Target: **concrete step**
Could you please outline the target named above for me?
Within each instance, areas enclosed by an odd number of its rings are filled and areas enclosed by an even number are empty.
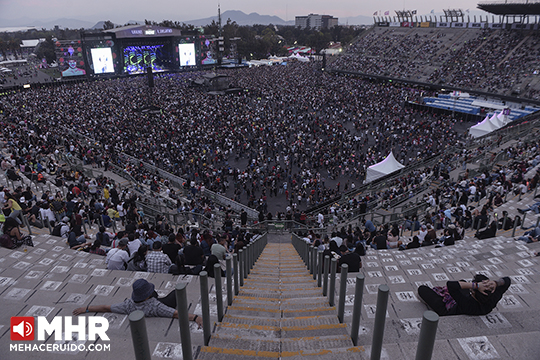
[[[282,318],[282,310],[278,309],[274,309],[261,307],[241,306],[232,305],[227,308],[227,314],[234,316],[255,316],[271,318]]]
[[[287,356],[302,349],[302,351],[309,351],[327,349],[325,350],[341,349],[351,347],[353,346],[350,336],[346,334],[342,335],[332,336],[321,336],[302,338],[282,339],[281,344],[281,350],[282,356]]]
[[[308,326],[300,325],[302,326],[281,326],[281,338],[300,338],[320,336],[328,336],[347,335],[347,324],[336,323],[338,324],[319,324]]]
[[[240,360],[245,359],[254,360],[258,360],[279,359],[281,353],[277,352],[257,351],[253,350],[231,349],[227,348],[204,346],[206,347],[202,347],[196,359],[205,360]]]
[[[351,346],[351,347],[345,349],[341,349],[327,350],[326,349],[310,351],[306,350],[300,350],[289,352],[281,352],[281,359],[294,360],[302,360],[306,359],[313,360],[357,360],[368,359],[369,355],[370,354],[366,354],[365,348],[361,346],[355,347]]]
[[[281,349],[281,339],[266,339],[262,340],[257,338],[244,337],[240,337],[232,335],[223,334],[219,335],[217,334],[211,337],[209,344],[210,347],[221,348],[248,350],[259,352],[261,351],[275,353],[280,353]]]
[[[307,317],[325,315],[336,315],[336,307],[331,307],[327,305],[327,304],[321,307],[308,307],[301,309],[282,310],[283,318],[300,317]]]
[[[281,292],[275,291],[268,291],[252,289],[240,289],[239,295],[243,296],[252,297],[271,298],[275,299],[286,298],[297,298],[309,296],[319,296],[322,294],[322,290],[318,288],[311,290],[294,290]]]
[[[308,327],[320,325],[330,325],[339,324],[339,320],[335,314],[333,315],[323,315],[304,317],[299,317],[285,318],[281,319],[280,325],[288,328],[305,326]]]
[[[223,334],[213,336],[209,344],[209,347],[248,350],[259,352],[280,352],[290,354],[296,352],[300,349],[304,351],[309,351],[325,349],[327,350],[348,348],[352,346],[352,341],[348,335],[328,336],[321,336],[302,338],[281,339],[275,340],[262,340],[257,338],[245,337],[240,338],[236,336]]]
[[[263,325],[257,325],[245,324],[233,323],[221,322],[216,325],[214,333],[219,335],[223,334],[228,335],[232,335],[244,337],[257,337],[263,339],[279,339],[281,336],[281,330],[279,326]]]
[[[278,327],[282,324],[282,319],[278,318],[271,318],[252,316],[245,316],[231,315],[227,313],[224,316],[222,322],[227,323],[235,324],[252,325],[263,326]]]

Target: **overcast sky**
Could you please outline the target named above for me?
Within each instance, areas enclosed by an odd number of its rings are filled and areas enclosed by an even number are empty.
[[[212,0],[183,1],[159,0],[132,0],[128,1],[108,0],[70,0],[66,1],[54,0],[0,0],[0,19],[13,19],[26,18],[44,20],[52,20],[60,18],[72,18],[89,21],[110,20],[116,23],[124,23],[130,20],[142,20],[146,19],[160,21],[165,19],[183,21],[210,17],[217,14],[218,1]],[[285,20],[294,20],[294,16],[314,13],[331,15],[340,18],[362,15],[371,16],[377,11],[383,12],[390,11],[390,15],[395,15],[394,10],[417,10],[419,15],[428,15],[433,9],[437,13],[441,13],[443,9],[453,8],[470,9],[471,13],[476,9],[477,1],[453,0],[437,1],[413,0],[381,0],[377,1],[359,0],[343,0],[339,1],[319,0],[273,0],[269,1],[253,0],[225,0],[220,2],[222,12],[229,10],[239,10],[245,13],[257,12],[262,15],[275,15]]]

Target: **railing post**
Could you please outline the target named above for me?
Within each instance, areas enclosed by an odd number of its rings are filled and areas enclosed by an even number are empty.
[[[247,249],[246,254],[245,254],[247,258],[246,265],[246,275],[249,275],[251,271],[252,261],[252,247],[250,242],[248,245],[247,243]]]
[[[516,236],[515,235],[516,230],[517,226],[517,219],[518,221],[517,216],[514,220],[513,228],[512,237]]]
[[[523,215],[523,217],[521,225],[521,229],[524,229],[525,221],[527,214],[527,213],[526,211]]]
[[[209,303],[208,288],[208,275],[206,271],[202,271],[199,275],[200,279],[201,306],[202,311],[203,325],[203,335],[204,345],[207,347],[211,336],[210,319]],[[181,284],[180,282],[177,286]]]
[[[330,259],[329,255],[325,255],[324,258],[324,268],[323,287],[323,296],[327,296],[328,290],[327,292],[328,286],[328,279],[330,263]]]
[[[226,257],[226,268],[227,288],[227,302],[228,306],[232,305],[233,297],[233,287],[232,282],[233,284],[232,277],[233,279],[232,272],[232,258],[229,254]]]
[[[238,254],[234,253],[236,254],[233,254],[233,258],[234,284],[234,294],[237,295],[238,295],[239,291],[239,269],[238,258]]]
[[[238,262],[239,268],[239,285],[242,286],[244,285],[244,267],[245,269],[244,260],[243,249],[239,249],[238,253],[238,257],[239,263]]]
[[[324,252],[320,251],[318,253],[318,271],[317,286],[320,287],[322,286],[322,281],[323,263],[323,253]],[[540,216],[539,219],[540,221]]]
[[[40,216],[43,224],[45,227],[45,222],[46,222],[49,229],[49,234],[52,234],[52,228],[48,219],[47,217],[47,220],[44,219],[40,211]],[[83,222],[84,224],[84,221]]]
[[[423,315],[422,325],[421,326],[418,345],[415,360],[430,360],[432,356],[437,330],[439,318],[438,314],[432,311],[425,311]]]
[[[249,267],[249,257],[248,253],[249,251],[247,246],[246,245],[243,249],[243,259],[244,271],[243,276],[244,274],[244,279],[246,279],[249,273],[248,269]]]
[[[135,356],[135,360],[146,360],[151,359],[151,355],[149,345],[147,332],[144,315],[144,312],[140,310],[136,310],[129,314],[128,318],[129,320]]]
[[[189,325],[189,320],[186,284],[181,282],[176,284],[176,298],[181,340],[183,359],[192,360],[192,356],[191,335]],[[207,277],[206,280],[206,312],[205,314],[204,304],[202,308],[203,314],[203,324],[208,323],[208,330],[210,330],[210,326],[208,306]],[[203,296],[202,291],[201,293],[201,299]],[[202,280],[201,282],[201,290],[202,288]]]
[[[335,305],[335,288],[336,280],[337,264],[337,260],[333,256],[331,260],[331,265],[330,282],[328,298],[330,307]]]
[[[314,264],[315,263],[314,254],[313,252],[314,248],[313,246],[308,247],[309,251],[308,253],[310,258],[310,264],[309,268],[310,274],[314,274],[315,273]]]
[[[317,250],[316,248],[312,246],[311,249],[312,255],[312,259],[313,267],[312,265],[313,280],[316,280],[317,276],[318,269],[320,266],[321,265],[317,263],[317,258],[318,258],[317,254]]]
[[[19,215],[21,219],[23,226],[26,226],[28,230],[30,236],[31,234],[32,236],[32,232],[28,219],[21,213]]]
[[[377,303],[374,326],[373,333],[372,347],[371,352],[371,360],[380,360],[382,349],[383,340],[385,323],[386,317],[387,307],[389,292],[389,287],[385,284],[381,284],[378,289]]]
[[[354,346],[358,346],[358,335],[359,331],[361,310],[363,293],[364,286],[364,282],[365,278],[363,274],[357,274],[356,279],[355,294],[352,319],[351,332],[351,338]]]
[[[215,263],[217,264],[214,264],[214,274],[216,293],[216,299],[217,311],[218,321],[221,322],[223,318],[224,315],[223,306],[222,285],[221,266],[219,263]]]
[[[540,222],[540,215],[537,219],[536,223],[535,228],[539,226]]]
[[[341,265],[340,282],[339,298],[338,307],[338,318],[341,324],[344,320],[345,301],[346,297],[347,283],[348,269],[348,265],[346,264]]]

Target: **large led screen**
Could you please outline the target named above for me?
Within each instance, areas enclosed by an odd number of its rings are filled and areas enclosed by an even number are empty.
[[[170,53],[167,52],[164,45],[145,45],[141,46],[128,46],[123,49],[124,61],[124,72],[130,74],[146,73],[146,68],[151,67],[154,72],[166,71],[170,69]]]
[[[111,48],[91,48],[91,54],[94,72],[95,74],[114,73],[114,68]]]
[[[196,64],[195,49],[195,45],[192,43],[187,43],[178,45],[179,53],[180,66],[195,66]]]
[[[81,41],[79,40],[77,41],[56,41],[55,45],[56,45],[55,51],[59,65],[58,68],[62,75],[62,77],[78,76],[86,74],[85,69],[85,64],[83,58]]]

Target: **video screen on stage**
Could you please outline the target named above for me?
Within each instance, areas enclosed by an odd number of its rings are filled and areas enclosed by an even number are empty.
[[[137,74],[146,72],[146,68],[151,67],[154,72],[158,72],[167,71],[171,69],[170,65],[171,61],[170,53],[166,49],[165,45],[143,45],[141,46],[128,46],[123,49],[124,61],[124,72],[130,74]]]
[[[85,63],[83,58],[81,41],[72,40],[74,41],[55,41],[56,46],[55,50],[58,62],[59,63],[58,68],[62,75],[62,77],[81,76],[86,74],[85,67]]]
[[[216,45],[214,41],[215,40],[204,38],[204,36],[202,40],[201,38],[201,54],[202,59],[201,61],[202,65],[209,65],[216,64],[217,62],[217,58],[215,49]]]
[[[196,64],[195,49],[195,44],[193,43],[183,43],[185,44],[180,44],[178,45],[179,55],[180,66],[195,66]]]
[[[94,73],[97,74],[114,73],[114,69],[112,53],[111,48],[91,48],[91,55]]]

